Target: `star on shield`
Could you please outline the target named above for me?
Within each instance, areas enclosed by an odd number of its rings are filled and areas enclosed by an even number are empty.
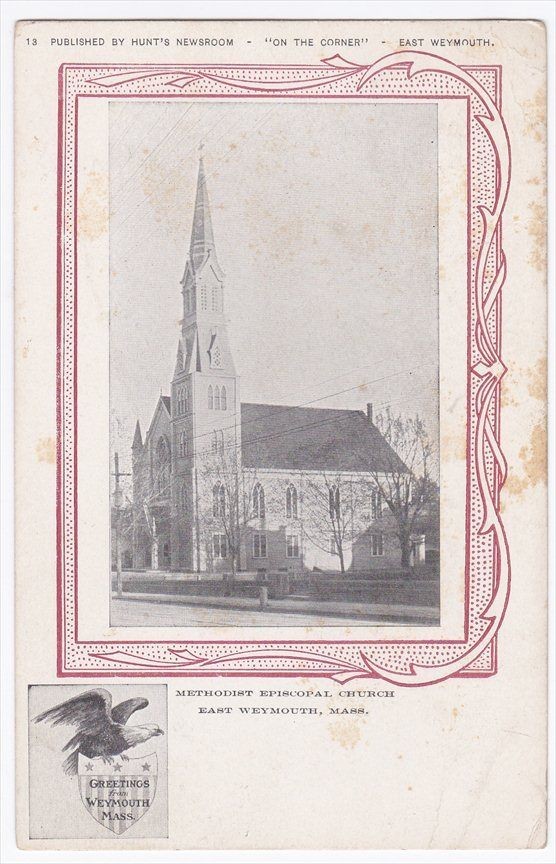
[[[81,799],[90,816],[106,829],[119,836],[128,830],[147,813],[152,805],[157,787],[158,765],[156,753],[151,753],[145,758],[131,758],[126,762],[118,762],[112,767],[101,758],[88,760],[80,754],[78,762],[78,780]],[[114,778],[114,773],[118,773],[118,778]]]

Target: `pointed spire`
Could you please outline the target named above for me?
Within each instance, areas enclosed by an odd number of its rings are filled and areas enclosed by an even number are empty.
[[[190,246],[190,257],[194,267],[197,268],[204,259],[209,251],[214,251],[214,240],[206,182],[202,152],[202,144],[200,148],[201,154],[199,160],[199,165],[196,198]]]
[[[178,346],[176,356],[176,360],[174,372],[174,377],[180,375],[184,368],[184,355],[182,342],[181,338],[178,342]]]
[[[134,437],[133,439],[132,450],[140,449],[143,447],[143,443],[141,430],[139,420],[137,420],[136,424]]]

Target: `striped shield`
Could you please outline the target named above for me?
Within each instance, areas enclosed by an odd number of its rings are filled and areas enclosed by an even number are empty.
[[[81,799],[86,809],[97,822],[118,836],[122,834],[134,825],[150,808],[155,797],[158,769],[157,757],[154,752],[147,756],[136,758],[114,757],[111,762],[105,762],[102,758],[88,759],[79,753],[78,766],[78,779]]]

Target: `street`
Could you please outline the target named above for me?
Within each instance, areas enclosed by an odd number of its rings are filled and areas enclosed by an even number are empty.
[[[342,617],[334,617],[305,614],[287,614],[250,610],[206,608],[195,605],[178,605],[174,603],[134,601],[112,599],[111,626],[185,627],[194,626],[212,627],[221,626],[360,626],[370,622]]]
[[[204,605],[197,597],[195,602],[185,602],[181,597],[178,603],[175,598],[167,600],[161,596],[135,595],[135,598],[120,599],[112,596],[110,623],[113,627],[166,627],[269,626],[312,627],[323,626],[358,627],[372,625],[410,624],[433,625],[439,623],[431,618],[431,610],[398,606],[397,610],[377,604],[367,617],[351,617],[345,613],[340,615],[312,612],[298,603],[299,612],[291,612],[275,604],[275,610],[261,610],[251,605],[247,608],[239,608],[235,605],[217,606]]]

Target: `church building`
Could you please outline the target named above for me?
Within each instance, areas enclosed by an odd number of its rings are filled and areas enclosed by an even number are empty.
[[[138,421],[132,446],[133,502],[133,569],[157,569],[187,572],[213,572],[383,569],[400,566],[400,547],[391,517],[374,480],[379,472],[404,471],[403,464],[374,424],[370,405],[363,411],[241,402],[239,378],[227,332],[224,310],[226,285],[213,230],[203,160],[201,156],[188,257],[181,282],[183,313],[169,395],[160,396],[144,438]],[[425,555],[419,538],[415,539],[415,555]]]

